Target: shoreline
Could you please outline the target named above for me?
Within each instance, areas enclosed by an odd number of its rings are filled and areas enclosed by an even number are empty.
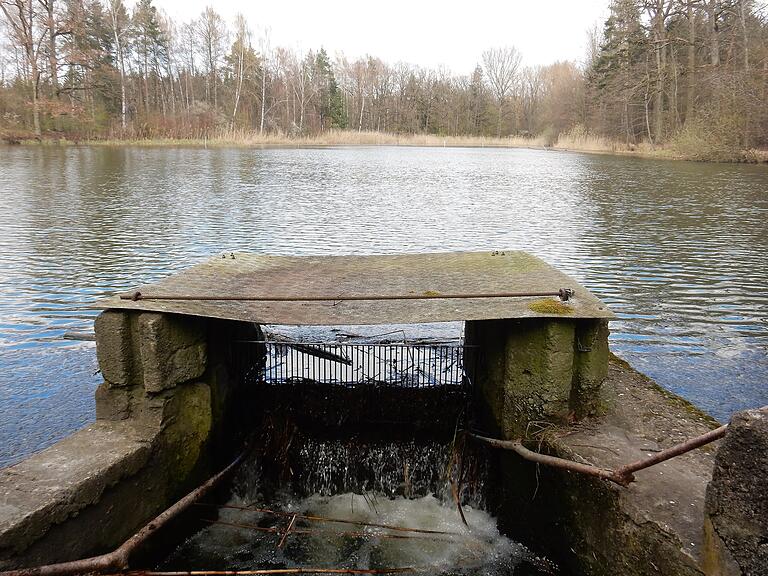
[[[525,149],[545,151],[570,152],[651,159],[714,163],[768,165],[768,150],[755,149],[742,151],[740,158],[731,160],[691,158],[664,146],[652,148],[645,144],[632,148],[596,137],[588,137],[582,141],[565,138],[566,142],[549,144],[539,137],[503,137],[416,135],[403,135],[380,132],[329,131],[315,136],[290,137],[278,134],[261,135],[246,133],[223,134],[208,138],[139,138],[71,139],[66,136],[45,135],[40,139],[27,136],[0,136],[8,145],[68,146],[72,145],[163,148],[177,147],[204,148],[240,148],[244,149],[317,148],[379,146],[445,148],[470,148]]]

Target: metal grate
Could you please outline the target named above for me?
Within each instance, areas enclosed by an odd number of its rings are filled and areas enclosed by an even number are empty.
[[[359,344],[316,342],[289,342],[265,340],[259,341],[243,342],[253,359],[246,379],[250,382],[270,385],[316,383],[351,387],[369,384],[416,388],[447,387],[468,387],[474,379],[469,368],[477,363],[469,361],[469,357],[477,351],[476,347],[459,344],[407,344],[395,343]]]

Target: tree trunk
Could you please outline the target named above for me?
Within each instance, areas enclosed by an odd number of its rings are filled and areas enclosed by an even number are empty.
[[[687,87],[686,102],[685,123],[694,118],[695,112],[696,58],[696,49],[695,42],[696,38],[695,19],[695,14],[693,10],[693,0],[688,0],[687,5],[687,16],[689,27],[689,32],[687,58]]]
[[[33,113],[33,124],[35,136],[39,139],[41,136],[41,129],[39,107],[39,99],[38,95],[39,89],[39,73],[36,59],[33,59],[31,63],[31,74]]]
[[[655,52],[657,72],[656,78],[654,112],[655,120],[655,139],[657,143],[663,141],[664,118],[664,85],[666,69],[666,31],[664,25],[663,5],[660,1],[655,20],[655,34],[654,32],[656,47]]]
[[[260,135],[263,135],[265,120],[265,113],[266,91],[266,63],[263,64],[262,75],[261,105],[260,116]]]
[[[719,35],[717,23],[717,0],[709,0],[706,7],[707,9],[709,23],[710,45],[710,62],[713,67],[720,65],[720,57],[719,53],[720,49],[719,42]]]
[[[48,0],[45,4],[47,12],[48,38],[49,49],[48,50],[48,57],[50,70],[53,95],[57,100],[59,97],[58,69],[56,45],[56,29],[54,17],[54,0]]]

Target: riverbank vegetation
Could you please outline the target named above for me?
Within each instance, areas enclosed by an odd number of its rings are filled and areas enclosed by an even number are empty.
[[[195,20],[179,24],[155,8],[151,0],[139,0],[130,12],[121,0],[0,0],[0,134],[11,142],[29,139],[219,145],[310,145],[371,144],[553,147],[600,152],[638,153],[699,160],[739,161],[760,159],[768,144],[768,20],[765,5],[754,0],[612,0],[605,25],[590,34],[590,48],[582,63],[559,62],[546,66],[523,67],[521,54],[514,47],[494,48],[479,55],[477,66],[469,76],[402,63],[387,63],[373,56],[351,60],[340,53],[332,57],[322,48],[304,53],[271,45],[268,34],[257,35],[242,15],[229,24],[210,6]]]

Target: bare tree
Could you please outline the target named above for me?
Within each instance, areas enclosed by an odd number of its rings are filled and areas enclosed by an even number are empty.
[[[245,17],[241,14],[237,14],[235,18],[235,41],[233,47],[233,57],[234,55],[233,69],[235,81],[235,92],[231,128],[234,129],[236,119],[244,81],[246,49],[250,47],[250,34]]]
[[[39,23],[40,17],[35,8],[35,0],[0,0],[0,7],[5,17],[15,41],[22,47],[30,91],[32,99],[33,121],[34,132],[37,137],[41,136],[39,93],[40,76],[39,67],[39,55],[42,41],[46,34],[47,28]]]
[[[227,33],[226,25],[221,17],[212,7],[207,6],[201,15],[198,26],[199,44],[204,57],[207,75],[206,85],[209,102],[212,96],[214,108],[218,109],[218,102],[219,66],[223,57]]]
[[[126,8],[121,0],[109,0],[107,4],[107,13],[114,43],[115,63],[117,64],[120,80],[120,106],[121,128],[123,132],[126,130],[126,112],[127,108],[125,52],[126,36],[129,30],[129,19]]]
[[[482,57],[486,79],[497,101],[498,109],[497,138],[501,136],[504,105],[507,99],[511,94],[515,86],[522,57],[519,51],[515,47],[493,48],[484,52]]]
[[[272,57],[270,38],[270,29],[266,28],[259,40],[261,63],[261,68],[260,83],[261,87],[260,108],[260,123],[259,134],[262,135],[264,131],[266,111],[267,89],[267,78]]]

